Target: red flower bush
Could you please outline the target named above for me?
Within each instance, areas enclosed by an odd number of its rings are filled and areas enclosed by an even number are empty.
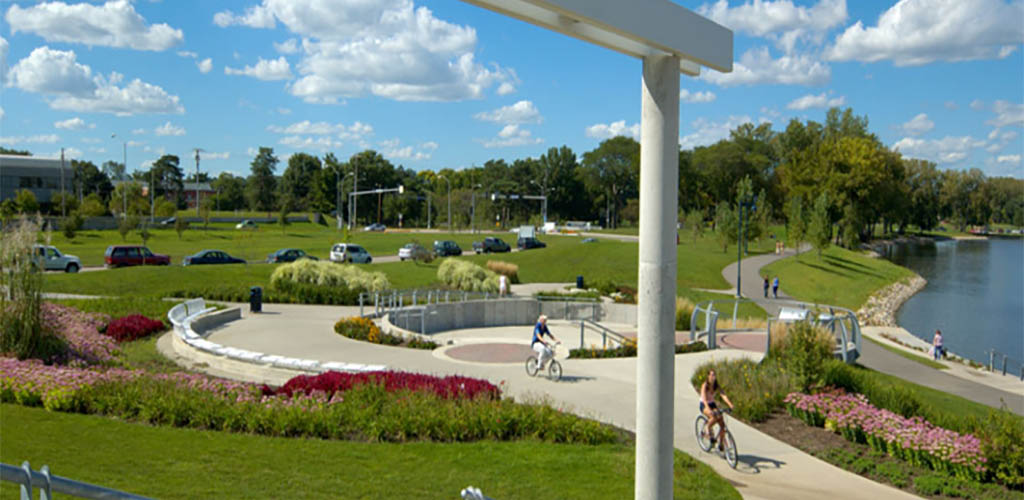
[[[136,314],[116,319],[108,325],[105,334],[113,338],[119,343],[131,341],[138,339],[163,330],[165,325],[160,321],[157,321],[141,315]]]
[[[500,388],[484,380],[458,376],[439,377],[428,375],[394,371],[383,371],[359,373],[346,373],[330,371],[316,376],[300,375],[292,378],[272,394],[290,396],[295,393],[309,394],[315,391],[321,391],[330,396],[337,392],[344,392],[355,386],[371,383],[382,384],[386,391],[393,392],[404,390],[431,392],[444,399],[455,399],[459,398],[472,399],[479,397],[495,400],[500,399]],[[265,387],[263,390],[265,395],[271,390]]]

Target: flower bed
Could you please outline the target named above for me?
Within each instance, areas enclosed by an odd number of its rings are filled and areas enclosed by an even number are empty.
[[[456,398],[473,399],[480,397],[491,400],[500,399],[500,391],[498,387],[484,380],[458,376],[439,377],[406,372],[385,371],[381,372],[355,373],[329,372],[314,376],[300,375],[291,379],[279,389],[274,392],[264,385],[264,394],[291,396],[297,393],[308,395],[320,390],[330,396],[337,392],[344,392],[355,386],[371,383],[380,383],[387,392],[394,392],[404,390],[430,392],[444,399],[452,399]]]
[[[787,410],[794,416],[813,426],[824,427],[839,433],[850,441],[866,443],[877,451],[886,453],[914,464],[950,474],[962,479],[981,481],[987,476],[986,458],[982,453],[980,440],[972,435],[966,435],[938,427],[919,417],[907,418],[887,410],[875,408],[863,395],[846,393],[840,389],[811,395],[797,392],[790,393],[784,400]]]
[[[42,314],[44,326],[64,337],[68,344],[68,349],[63,357],[54,361],[78,365],[97,364],[108,364],[116,362],[120,354],[120,349],[112,338],[99,333],[99,328],[106,324],[109,319],[106,315],[95,313],[83,313],[71,307],[50,303],[42,303]]]
[[[163,330],[164,326],[163,322],[154,320],[142,315],[136,314],[122,317],[110,322],[106,328],[105,334],[119,343],[136,340]]]

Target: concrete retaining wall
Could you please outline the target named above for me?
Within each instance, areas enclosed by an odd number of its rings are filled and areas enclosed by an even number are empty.
[[[213,312],[204,315],[192,321],[191,324],[192,330],[197,334],[205,337],[207,331],[232,321],[241,319],[241,309],[236,307],[226,309]]]
[[[459,329],[489,327],[533,325],[540,314],[546,314],[550,319],[561,320],[574,320],[582,318],[590,318],[595,307],[599,309],[597,316],[597,321],[636,325],[636,306],[629,304],[608,304],[537,301],[532,299],[497,299],[489,300],[433,304],[426,306],[406,307],[385,317],[385,324],[388,328],[393,327],[409,332],[429,334]]]

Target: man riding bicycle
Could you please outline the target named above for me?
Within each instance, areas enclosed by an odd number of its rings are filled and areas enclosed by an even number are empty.
[[[730,410],[734,408],[732,403],[724,392],[720,392],[720,388],[715,371],[713,369],[709,371],[707,379],[702,385],[700,391],[700,410],[707,418],[707,423],[704,431],[710,436],[711,445],[714,446],[716,440],[719,444],[719,451],[724,450],[723,443],[723,438],[725,431],[724,419],[721,414],[721,410],[717,406],[715,399],[716,395],[720,393],[721,397],[729,406]],[[719,427],[717,438],[710,431],[716,423]]]
[[[542,370],[547,360],[552,358],[554,355],[549,345],[543,340],[543,336],[547,335],[552,341],[559,342],[551,333],[547,326],[547,317],[544,315],[540,315],[534,329],[531,344],[532,349],[538,353],[538,370]]]

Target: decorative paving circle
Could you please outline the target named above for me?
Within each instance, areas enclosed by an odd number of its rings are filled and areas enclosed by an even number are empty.
[[[734,333],[720,336],[718,341],[722,346],[737,349],[755,352],[764,352],[765,348],[766,336],[762,333]]]
[[[535,352],[528,345],[507,343],[483,343],[479,344],[472,344],[454,347],[445,351],[445,355],[458,360],[485,363],[506,363],[523,362]]]

